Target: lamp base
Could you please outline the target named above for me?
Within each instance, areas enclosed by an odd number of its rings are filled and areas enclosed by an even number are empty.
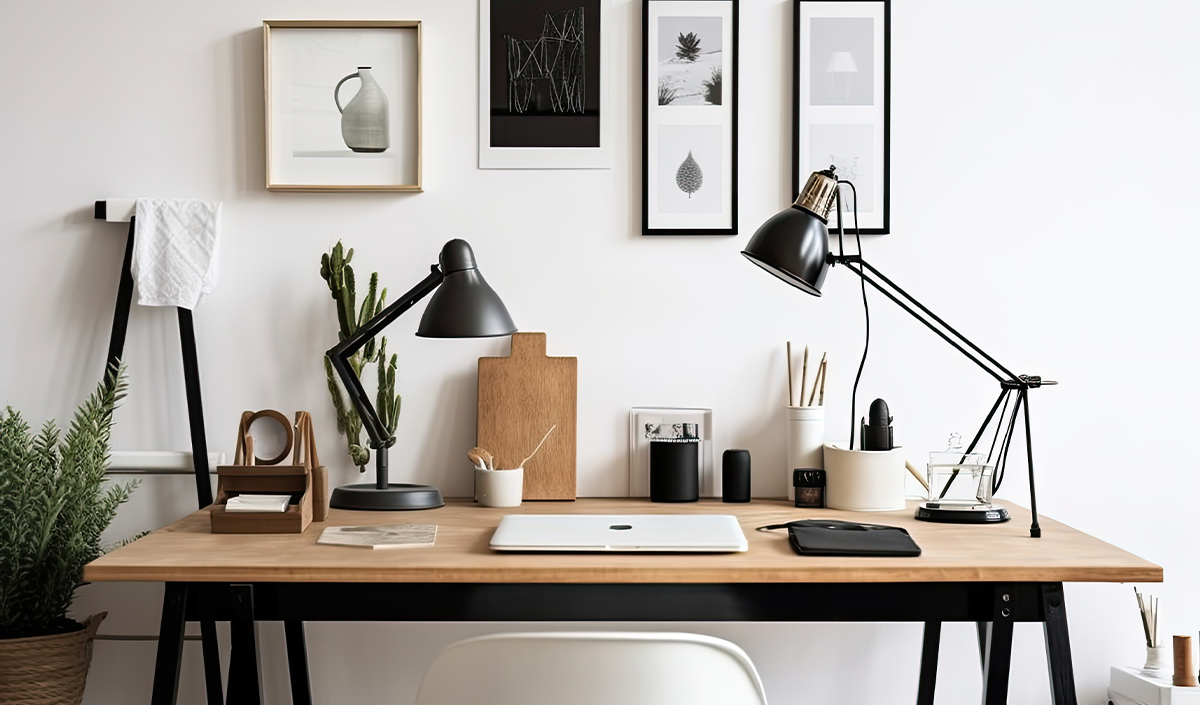
[[[1009,520],[1010,516],[1007,510],[1003,507],[991,504],[983,504],[964,506],[941,505],[937,502],[924,502],[916,509],[915,519],[937,523],[978,524],[1001,523]]]
[[[330,508],[375,511],[390,511],[431,509],[445,506],[441,491],[435,486],[403,483],[390,483],[386,489],[378,489],[375,483],[362,483],[340,486],[333,491],[330,501]]]

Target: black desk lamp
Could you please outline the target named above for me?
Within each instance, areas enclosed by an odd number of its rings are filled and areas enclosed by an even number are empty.
[[[861,255],[861,240],[857,240],[859,254],[849,255],[844,253],[840,185],[855,186],[849,181],[839,180],[833,167],[812,174],[794,204],[766,221],[753,235],[742,255],[792,286],[819,297],[826,274],[831,267],[841,264],[861,278],[865,307],[867,283],[879,291],[1000,382],[1001,393],[963,455],[972,453],[1002,406],[991,451],[998,450],[992,491],[999,488],[1018,417],[1023,411],[1032,517],[1031,537],[1040,537],[1041,531],[1038,523],[1028,403],[1028,390],[1056,383],[1034,376],[1016,375],[963,336],[864,260]],[[932,521],[959,522],[972,520],[965,512],[929,511],[923,505],[916,518]],[[837,236],[839,248],[837,255],[829,252],[828,213],[836,204],[838,215]],[[855,421],[854,398],[859,383],[856,377],[851,408],[851,450],[853,446]],[[855,196],[855,234],[858,239]]]
[[[464,240],[456,239],[445,243],[437,264],[426,278],[358,330],[355,334],[330,350],[327,354],[362,421],[376,455],[376,482],[347,485],[335,488],[329,505],[334,508],[368,510],[407,510],[436,508],[444,505],[440,491],[435,486],[388,482],[388,448],[396,442],[383,425],[357,377],[350,369],[347,359],[420,300],[436,290],[423,315],[416,336],[430,338],[465,338],[505,336],[515,332],[516,328],[504,304],[479,273],[471,247]]]

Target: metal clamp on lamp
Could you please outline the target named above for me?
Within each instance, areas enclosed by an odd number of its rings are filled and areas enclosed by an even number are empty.
[[[863,301],[866,309],[866,284],[870,285],[900,307],[989,374],[1001,385],[1000,394],[963,455],[964,459],[973,452],[994,419],[998,424],[989,457],[994,457],[996,465],[992,489],[998,490],[1019,417],[1023,416],[1027,457],[1032,522],[1030,532],[1034,538],[1041,535],[1037,511],[1028,399],[1029,390],[1056,383],[1033,376],[1015,374],[962,335],[863,259],[857,224],[857,197],[855,203],[854,222],[859,254],[846,254],[844,250],[840,186],[847,185],[854,191],[854,183],[838,179],[834,167],[812,173],[794,205],[768,219],[754,234],[742,254],[749,260],[791,285],[814,296],[819,296],[827,273],[831,267],[841,264],[862,279]],[[961,522],[960,514],[931,500],[918,509],[916,518],[930,521]],[[839,216],[836,230],[838,254],[830,252],[828,217],[835,205]],[[865,347],[852,393],[850,449],[854,446],[855,411],[854,400],[866,355]],[[970,518],[976,520],[986,513],[973,512]],[[869,340],[869,317],[866,331]]]
[[[470,338],[507,336],[517,331],[505,305],[479,273],[472,249],[464,240],[454,239],[444,245],[437,263],[426,278],[358,330],[355,334],[330,350],[327,354],[364,426],[376,457],[376,481],[372,483],[350,484],[335,488],[330,501],[331,508],[367,510],[408,510],[436,508],[445,504],[437,486],[388,482],[388,450],[395,442],[381,421],[360,382],[349,366],[349,358],[396,319],[423,298],[433,293],[416,333],[419,338]]]

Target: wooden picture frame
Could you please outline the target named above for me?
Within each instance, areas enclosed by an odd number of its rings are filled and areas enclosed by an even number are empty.
[[[890,230],[890,39],[891,0],[794,0],[792,198],[796,197],[811,172],[836,164],[839,178],[854,181],[859,203],[858,214],[861,234],[888,234]],[[853,228],[852,191],[843,190],[844,225]]]
[[[421,21],[291,20],[263,22],[266,188],[271,191],[333,191],[422,192],[422,109],[422,44]],[[351,84],[360,84],[352,93]]]
[[[642,27],[642,235],[736,235],[738,231],[737,189],[738,167],[738,104],[739,0],[646,0],[643,4]]]

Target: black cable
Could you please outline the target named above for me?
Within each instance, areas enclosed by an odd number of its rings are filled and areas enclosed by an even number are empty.
[[[1001,412],[997,420],[997,428],[985,462],[991,462],[994,453],[996,448],[996,443],[1000,436],[1000,432],[1004,425],[1003,421],[1007,413],[1008,406],[1011,399],[1012,393],[1010,389],[1005,395],[1004,402]]]
[[[997,465],[993,475],[992,492],[993,495],[997,493],[1003,481],[1007,464],[1008,454],[1011,448],[1015,425],[1020,412],[1023,397],[1018,396],[1011,416],[1002,446],[1001,452],[997,459]]]
[[[865,335],[863,354],[857,372],[852,392],[851,415],[850,450],[854,450],[854,434],[857,420],[856,409],[857,392],[869,350],[870,334],[870,325],[865,272],[860,261],[858,269],[864,307]],[[850,186],[854,200],[853,211],[856,244],[860,258],[862,254],[861,236],[859,227],[857,209],[857,193],[853,183],[845,180],[837,181],[840,195],[840,184],[846,184]],[[842,216],[839,204],[839,211],[838,216],[840,225]],[[839,227],[839,240],[841,229]]]

